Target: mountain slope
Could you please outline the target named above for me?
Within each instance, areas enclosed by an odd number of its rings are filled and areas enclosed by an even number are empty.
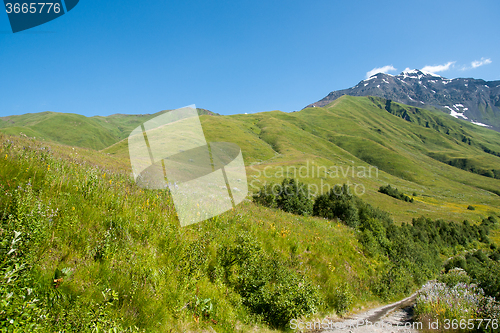
[[[332,92],[320,101],[311,104],[306,107],[318,107],[325,106],[343,95],[358,96],[375,96],[418,107],[436,108],[449,114],[456,118],[471,122],[500,131],[500,81],[486,81],[478,79],[466,78],[447,79],[435,74],[414,70],[403,72],[396,76],[380,73],[374,75],[351,88]]]
[[[8,134],[18,135],[21,133],[29,136],[77,147],[88,148],[99,150],[108,147],[125,138],[129,135],[132,130],[144,122],[159,115],[167,111],[161,111],[154,114],[134,115],[117,114],[105,117],[100,116],[86,117],[82,115],[65,113],[45,112],[4,117],[0,117],[0,132]],[[214,113],[204,109],[198,109],[199,115],[217,115]]]
[[[336,184],[350,183],[363,193],[363,199],[374,205],[391,212],[396,221],[405,222],[418,215],[460,221],[464,219],[476,220],[492,211],[496,212],[500,206],[500,133],[455,118],[438,111],[418,108],[375,97],[358,97],[344,96],[323,107],[307,108],[299,112],[287,113],[277,111],[216,117],[202,115],[200,119],[208,142],[227,141],[236,143],[241,147],[247,168],[250,190],[254,192],[266,184],[279,182],[286,177],[295,177],[315,188],[324,191]],[[127,130],[133,128],[154,115],[141,116],[96,117],[88,118],[91,136],[82,131],[81,135],[89,140],[86,144],[90,147],[103,147],[105,138],[112,143],[101,151],[115,158],[117,165],[129,165]],[[409,196],[415,193],[415,203],[405,203],[378,192],[379,186],[393,185]],[[24,128],[38,130],[40,121],[34,115],[24,117]],[[76,135],[67,132],[77,128],[61,126],[58,133],[63,139],[67,135]],[[476,206],[476,211],[467,210],[468,205]],[[363,169],[372,173],[365,175],[359,174]]]
[[[405,222],[418,215],[461,221],[465,218],[475,220],[491,211],[497,211],[500,206],[500,179],[496,179],[500,163],[500,133],[472,124],[460,121],[441,112],[417,108],[373,97],[356,97],[344,96],[325,107],[308,108],[299,112],[287,113],[276,111],[245,115],[235,115],[220,117],[201,116],[202,125],[208,142],[227,141],[236,143],[241,147],[247,168],[250,190],[255,191],[266,184],[279,182],[286,177],[294,177],[323,192],[329,186],[348,182],[364,190],[363,199],[374,205],[391,212],[396,221]],[[416,194],[414,203],[405,203],[378,192],[379,186],[394,185],[408,195]],[[128,159],[127,139],[102,151],[114,156]],[[357,173],[364,170],[373,172],[365,176]],[[475,205],[476,211],[467,210],[468,205]]]

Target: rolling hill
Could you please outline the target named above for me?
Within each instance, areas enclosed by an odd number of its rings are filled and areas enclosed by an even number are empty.
[[[465,218],[477,219],[491,211],[497,211],[500,204],[500,133],[460,120],[443,113],[401,104],[378,97],[359,97],[343,96],[323,107],[310,107],[299,112],[287,113],[277,111],[216,117],[201,115],[202,126],[209,142],[224,141],[237,143],[242,149],[252,192],[267,183],[276,182],[293,175],[312,186],[331,186],[349,181],[363,189],[363,195],[369,202],[390,212],[397,221],[404,222],[417,215],[458,220]],[[5,133],[16,133],[21,127],[26,135],[38,135],[65,144],[77,143],[81,146],[99,150],[117,159],[117,165],[128,165],[127,134],[142,122],[157,115],[121,115],[88,118],[76,115],[44,113],[9,118],[14,127],[1,126]],[[378,188],[388,184],[399,187],[404,193],[415,196],[415,204],[401,203],[378,192]],[[361,169],[378,171],[368,176],[355,173]],[[296,175],[301,167],[308,174]],[[475,211],[467,210],[468,205],[477,206]]]
[[[154,114],[134,115],[117,114],[106,117],[101,116],[87,117],[82,115],[65,113],[49,112],[33,113],[15,116],[0,117],[0,132],[7,134],[19,135],[23,134],[28,136],[72,146],[99,150],[107,147],[127,137],[131,131],[142,123],[167,111],[161,111]],[[199,115],[216,115],[216,114],[204,109],[198,109]]]
[[[218,117],[201,117],[202,125],[208,141],[225,141],[237,143],[242,149],[252,190],[256,191],[267,182],[278,182],[287,176],[287,167],[291,175],[302,167],[309,172],[300,180],[319,186],[326,181],[331,185],[348,181],[354,184],[362,184],[368,201],[391,212],[397,221],[404,222],[416,215],[423,215],[435,218],[442,217],[460,220],[466,217],[474,219],[491,211],[497,211],[500,206],[500,133],[456,119],[439,111],[432,111],[409,106],[375,97],[359,97],[343,96],[327,106],[307,108],[299,112],[287,113],[276,111],[253,114]],[[416,204],[402,204],[396,200],[378,193],[378,188],[387,184],[395,185],[408,194],[416,194]],[[127,139],[101,151],[128,160]],[[367,169],[375,165],[378,170],[377,176],[359,177],[353,170]],[[469,204],[476,205],[479,209],[473,212],[465,209]],[[325,167],[330,174],[314,172]],[[335,176],[331,170],[339,171]]]

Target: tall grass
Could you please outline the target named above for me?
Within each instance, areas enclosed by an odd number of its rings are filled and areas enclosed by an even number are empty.
[[[164,191],[144,190],[136,187],[129,175],[113,167],[114,158],[96,152],[46,144],[30,139],[2,136],[0,140],[0,213],[2,241],[2,267],[1,294],[3,304],[0,310],[2,330],[11,331],[16,329],[47,331],[94,331],[111,330],[174,332],[189,330],[197,331],[214,329],[219,332],[271,331],[270,327],[283,328],[290,318],[332,312],[336,289],[346,281],[352,286],[356,304],[376,299],[367,286],[376,272],[377,262],[363,256],[352,230],[340,224],[312,217],[299,217],[279,211],[271,211],[247,202],[220,216],[185,228],[180,228],[170,194]],[[244,233],[255,247],[253,264],[234,248]],[[237,257],[232,265],[224,264],[224,251]]]
[[[387,240],[377,233],[378,225],[365,225],[373,237],[360,244],[360,232],[346,226],[338,220],[296,215],[277,209],[265,208],[246,201],[232,210],[212,219],[183,228],[179,224],[170,194],[166,191],[146,190],[137,187],[120,159],[93,151],[43,143],[32,139],[0,136],[0,224],[1,244],[0,326],[3,331],[95,332],[104,330],[162,332],[204,331],[237,332],[284,330],[291,318],[344,313],[361,304],[397,298],[419,286],[404,282],[405,271],[399,265],[396,270],[388,259],[376,254]],[[373,254],[366,248],[366,244],[373,244]],[[400,287],[386,291],[392,284]]]

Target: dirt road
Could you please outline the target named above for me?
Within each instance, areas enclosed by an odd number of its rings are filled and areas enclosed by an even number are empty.
[[[329,322],[328,326],[322,326],[323,330],[317,330],[314,332],[327,332],[371,333],[389,333],[396,332],[417,333],[418,323],[412,323],[413,307],[416,294],[414,294],[409,297],[395,303],[376,308],[350,316],[341,321]]]

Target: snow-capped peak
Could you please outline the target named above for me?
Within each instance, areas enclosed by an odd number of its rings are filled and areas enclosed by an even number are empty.
[[[439,78],[443,78],[443,77],[437,74],[430,72],[422,71],[420,71],[426,75]]]
[[[407,68],[399,75],[403,75],[414,76],[419,74],[422,73],[420,70],[416,69],[410,70],[412,69]]]
[[[366,81],[364,82],[371,80],[376,79],[380,76],[379,75],[385,76],[384,75],[393,77],[393,75],[386,73],[380,72],[372,75],[368,78],[362,81]]]
[[[403,76],[404,80],[406,78],[422,79],[421,78],[425,76],[429,76],[439,78],[444,78],[434,73],[429,72],[420,70],[418,69],[414,69],[412,70],[408,68],[407,68],[398,76]]]

